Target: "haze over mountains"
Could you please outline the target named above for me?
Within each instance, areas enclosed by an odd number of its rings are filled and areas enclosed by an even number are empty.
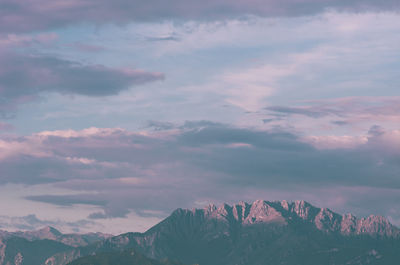
[[[79,234],[63,234],[59,231],[53,227],[48,226],[41,229],[33,231],[23,231],[9,232],[0,230],[0,238],[3,240],[7,240],[7,239],[16,237],[25,239],[31,241],[41,240],[46,239],[56,241],[72,247],[84,246],[94,242],[108,238],[113,235],[108,234],[104,234],[99,232],[95,233]]]
[[[216,265],[234,264],[239,265],[283,264],[395,264],[400,258],[400,230],[383,217],[371,215],[365,218],[358,218],[350,214],[340,215],[328,209],[316,207],[304,201],[289,202],[285,201],[268,201],[258,200],[250,204],[243,202],[233,205],[224,204],[218,207],[212,204],[202,209],[177,209],[168,217],[144,233],[128,233],[116,236],[95,233],[83,235],[63,234],[50,226],[37,231],[19,232],[0,232],[0,265],[64,265],[74,261],[70,264],[134,264],[179,264],[170,260],[180,261],[185,264]]]

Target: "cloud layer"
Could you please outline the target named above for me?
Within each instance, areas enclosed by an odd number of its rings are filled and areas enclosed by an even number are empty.
[[[359,11],[367,11],[374,10],[383,11],[399,9],[400,4],[394,0],[381,1],[367,0],[354,0],[350,1],[340,0],[287,0],[283,1],[273,0],[252,0],[248,1],[238,0],[208,0],[204,1],[190,0],[175,0],[166,2],[162,0],[143,1],[139,0],[118,0],[111,2],[107,0],[76,0],[65,2],[56,2],[49,0],[5,0],[0,3],[0,32],[23,32],[52,29],[63,27],[73,24],[87,22],[100,24],[107,23],[122,23],[132,21],[157,21],[165,19],[183,19],[187,20],[200,19],[223,19],[246,15],[271,16],[297,16],[315,14],[330,8],[342,10]]]
[[[398,77],[399,2],[367,0],[170,0],[131,1],[85,0],[58,1],[44,0],[2,0],[0,6],[0,118],[10,118],[18,108],[18,117],[0,123],[0,208],[14,217],[0,216],[0,226],[33,228],[45,224],[55,224],[74,230],[79,223],[86,230],[124,226],[124,231],[132,231],[131,222],[144,227],[159,220],[176,207],[202,206],[209,201],[215,202],[262,199],[306,199],[321,206],[363,214],[375,213],[386,215],[400,225],[400,213],[395,203],[400,197],[400,152]],[[157,69],[169,77],[160,85],[157,81],[165,79],[162,73],[137,69],[136,64],[141,69]],[[25,104],[33,101],[42,98],[41,104]],[[133,88],[146,84],[142,89]]]
[[[233,191],[250,189],[257,190],[270,189],[299,191],[309,188],[322,189],[328,185],[334,187],[362,187],[370,189],[400,189],[400,182],[398,176],[400,172],[400,132],[373,128],[366,136],[366,141],[351,148],[317,149],[313,146],[313,142],[286,131],[263,131],[246,128],[241,128],[203,121],[193,122],[164,131],[156,131],[152,133],[131,132],[120,129],[104,129],[92,128],[81,131],[50,131],[37,134],[28,137],[3,139],[0,143],[1,156],[0,165],[2,169],[1,184],[12,183],[20,183],[28,185],[52,183],[56,186],[80,193],[59,195],[52,194],[30,195],[25,198],[35,201],[70,207],[77,204],[86,204],[102,208],[103,212],[92,212],[89,217],[93,219],[125,216],[132,211],[142,215],[161,216],[178,206],[188,207],[201,200],[230,200]]]

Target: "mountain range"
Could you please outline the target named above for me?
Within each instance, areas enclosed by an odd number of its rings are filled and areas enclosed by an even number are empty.
[[[99,233],[77,234],[63,234],[54,228],[52,227],[46,227],[35,231],[23,231],[11,232],[0,230],[0,265],[4,264],[8,265],[15,264],[43,264],[48,257],[56,253],[88,245],[98,241],[105,240],[113,235]]]
[[[202,209],[177,209],[168,217],[144,233],[127,233],[112,237],[101,234],[81,235],[81,239],[72,240],[70,235],[63,235],[53,228],[47,228],[41,232],[27,232],[20,234],[16,233],[6,238],[0,251],[0,265],[18,264],[43,265],[114,264],[112,263],[99,263],[99,260],[125,258],[126,264],[162,264],[155,260],[177,260],[188,265],[196,264],[203,265],[252,265],[285,264],[289,265],[340,264],[380,264],[395,265],[400,264],[400,230],[383,217],[371,215],[365,218],[358,218],[350,214],[340,215],[326,208],[318,208],[304,201],[287,202],[258,200],[250,204],[243,202],[233,205],[224,204],[218,207],[212,204]],[[45,251],[39,255],[41,259],[31,260],[30,251],[40,245]],[[147,258],[147,263],[133,262],[137,258]],[[10,241],[17,251],[10,249]],[[136,253],[132,257],[129,253]]]
[[[95,233],[79,234],[63,234],[59,231],[52,227],[48,226],[41,229],[33,231],[21,231],[11,232],[0,230],[0,239],[5,240],[10,238],[14,238],[16,237],[25,239],[31,241],[47,239],[59,242],[69,246],[75,247],[84,246],[97,241],[112,237],[112,235],[108,234],[104,234],[99,232]]]

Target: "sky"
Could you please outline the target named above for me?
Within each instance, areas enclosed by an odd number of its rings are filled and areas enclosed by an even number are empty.
[[[372,0],[123,0],[0,0],[0,229],[12,231],[37,229],[49,225],[65,232],[84,233],[94,231],[116,234],[131,231],[142,232],[166,217],[176,208],[201,208],[210,203],[220,204],[257,200],[305,200],[319,207],[329,208],[342,214],[351,212],[361,218],[373,214],[386,216],[393,224],[400,226],[400,47],[400,2],[396,0],[376,1]]]

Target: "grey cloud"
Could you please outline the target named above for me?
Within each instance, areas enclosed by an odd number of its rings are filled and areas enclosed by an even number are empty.
[[[201,120],[197,121],[185,121],[183,125],[179,127],[182,129],[198,129],[202,127],[224,127],[227,125],[216,122],[205,120]]]
[[[29,196],[25,197],[26,199],[34,201],[43,202],[51,202],[51,204],[62,206],[71,206],[75,204],[84,204],[91,205],[102,206],[106,205],[106,202],[99,197],[101,196],[85,195],[79,195],[79,200],[76,196],[70,195],[66,195],[62,196],[58,195],[37,195],[33,196]]]
[[[331,123],[335,125],[342,126],[346,125],[349,123],[347,121],[343,121],[337,120],[339,121],[332,121]]]
[[[98,212],[94,213],[89,216],[90,219],[102,219],[112,217],[125,217],[129,212],[124,203],[115,203],[114,201],[110,201],[104,194],[92,195],[94,194],[81,194],[77,195],[62,195],[64,196],[56,195],[42,195],[26,196],[25,199],[33,201],[42,202],[62,206],[72,206],[78,204],[82,204],[98,206],[102,206],[105,212]]]
[[[400,183],[397,178],[400,171],[400,167],[393,158],[393,153],[379,148],[380,144],[369,144],[353,149],[318,150],[300,140],[296,135],[285,132],[263,132],[226,127],[224,128],[207,128],[202,130],[186,132],[180,138],[180,143],[193,145],[208,146],[206,156],[192,156],[192,162],[203,168],[212,169],[230,176],[235,176],[230,180],[240,185],[248,185],[252,186],[259,185],[273,185],[277,186],[305,184],[314,185],[341,184],[345,185],[388,186],[400,188]],[[208,145],[217,143],[227,145],[231,143],[247,143],[252,147],[233,148],[216,145]],[[374,143],[378,140],[371,136],[370,142]]]
[[[93,213],[88,216],[89,219],[100,219],[113,218],[117,217],[121,218],[126,217],[128,213],[129,215],[130,210],[127,206],[126,204],[118,202],[111,205],[107,205],[107,207],[104,207],[104,212],[97,212]]]
[[[149,37],[145,39],[148,41],[154,42],[163,41],[179,41],[180,39],[179,37],[172,35],[171,36],[161,37]]]
[[[217,145],[226,145],[238,143],[243,143],[252,145],[257,149],[295,151],[301,151],[312,150],[313,148],[307,144],[300,142],[296,136],[288,132],[276,132],[254,131],[250,129],[237,128],[223,125],[216,126],[209,126],[184,132],[178,139],[179,143],[183,145],[187,145],[204,146],[216,144]],[[234,152],[234,150],[222,147],[229,152]]]
[[[107,0],[89,0],[71,1],[67,4],[46,0],[27,1],[21,0],[3,0],[0,4],[0,32],[25,32],[58,28],[73,24],[88,22],[99,24],[108,23],[125,23],[131,21],[154,21],[166,19],[182,19],[187,20],[210,19],[223,19],[247,15],[270,16],[293,16],[310,15],[322,12],[327,9],[334,9],[359,12],[366,11],[386,11],[399,10],[400,3],[395,0],[380,1],[368,0],[305,0],[301,1],[293,0],[252,0],[248,1],[238,0],[208,0],[204,1],[190,0],[174,0],[170,1],[156,0],[147,1],[137,0],[132,1],[126,0],[117,0],[111,2]]]
[[[53,57],[21,55],[10,51],[0,51],[0,60],[4,66],[0,71],[0,113],[6,113],[11,110],[15,110],[17,105],[35,99],[42,93],[47,92],[47,93],[54,92],[65,94],[74,94],[98,97],[114,95],[133,86],[140,85],[145,83],[163,79],[165,77],[161,74],[129,69],[115,69],[99,65],[86,65]]]
[[[295,114],[300,115],[302,115],[314,118],[319,118],[330,115],[339,115],[340,113],[339,111],[331,109],[327,109],[322,107],[296,107],[276,106],[270,106],[272,107],[267,107],[265,108],[266,110],[281,114],[291,115]]]
[[[7,158],[0,161],[0,168],[2,169],[2,173],[0,178],[2,183],[19,183],[30,184],[49,183],[61,181],[65,178],[61,176],[60,177],[59,172],[62,172],[69,177],[73,176],[73,171],[68,164],[63,161],[56,158],[43,158],[26,155],[19,155],[18,159],[12,158]]]
[[[299,115],[317,119],[329,116],[337,117],[346,120],[334,121],[333,124],[342,125],[351,121],[351,119],[368,119],[371,117],[379,117],[381,121],[385,117],[389,118],[394,116],[398,117],[400,114],[400,97],[353,97],[351,98],[341,98],[329,100],[316,100],[312,101],[307,105],[293,107],[285,106],[269,106],[264,108],[270,115],[282,119],[286,116]]]
[[[262,119],[263,123],[266,124],[264,123],[269,123],[274,121],[276,120],[271,118],[269,119]]]
[[[76,42],[74,43],[67,46],[69,46],[74,48],[77,50],[84,52],[91,52],[95,53],[100,52],[106,50],[106,48],[102,46],[98,45],[93,45],[85,44],[80,42]]]
[[[0,183],[18,183],[32,185],[36,184],[62,182],[68,179],[72,179],[95,176],[101,178],[106,176],[125,177],[129,175],[129,166],[113,169],[111,169],[101,164],[96,164],[94,165],[71,161],[67,153],[64,153],[65,157],[51,157],[47,156],[43,157],[32,155],[21,154],[16,157],[9,157],[0,160],[0,168],[2,169],[0,179]],[[61,153],[64,151],[55,149],[54,153]]]
[[[87,217],[90,219],[104,219],[108,217],[105,213],[101,212],[96,212],[91,214]]]
[[[132,135],[98,136],[66,139],[53,136],[46,140],[42,140],[45,145],[49,146],[61,157],[83,157],[97,161],[92,164],[69,164],[60,160],[48,160],[47,168],[44,160],[31,158],[31,162],[25,163],[26,159],[10,160],[4,163],[4,169],[13,162],[16,169],[19,163],[24,163],[24,169],[31,169],[32,181],[45,181],[44,176],[52,175],[41,172],[64,172],[69,175],[68,180],[83,177],[89,179],[93,176],[115,178],[127,177],[135,175],[145,178],[147,170],[159,165],[172,165],[179,161],[189,168],[194,166],[206,171],[214,171],[231,176],[232,181],[247,182],[252,185],[260,182],[268,184],[276,184],[288,182],[297,183],[297,179],[307,182],[320,184],[327,183],[340,183],[356,185],[360,183],[364,185],[398,185],[396,178],[398,171],[398,165],[389,163],[378,166],[382,161],[391,162],[393,153],[385,153],[385,148],[379,148],[382,135],[371,135],[367,144],[351,149],[318,150],[292,133],[279,131],[258,131],[250,129],[233,127],[221,125],[210,126],[184,130],[172,138],[160,139],[138,135]],[[107,167],[106,162],[115,163],[116,166]],[[3,177],[3,183],[14,179]],[[10,171],[9,175],[14,175],[16,171]],[[61,182],[63,176],[56,179]],[[68,170],[71,166],[74,170]],[[379,174],[380,179],[375,178]]]
[[[368,134],[372,136],[378,137],[385,133],[384,129],[380,126],[378,125],[374,125],[369,129]]]
[[[152,121],[148,121],[145,127],[146,128],[151,128],[155,130],[155,131],[159,131],[173,129],[177,127],[173,123],[167,122],[156,121],[150,120]]]

